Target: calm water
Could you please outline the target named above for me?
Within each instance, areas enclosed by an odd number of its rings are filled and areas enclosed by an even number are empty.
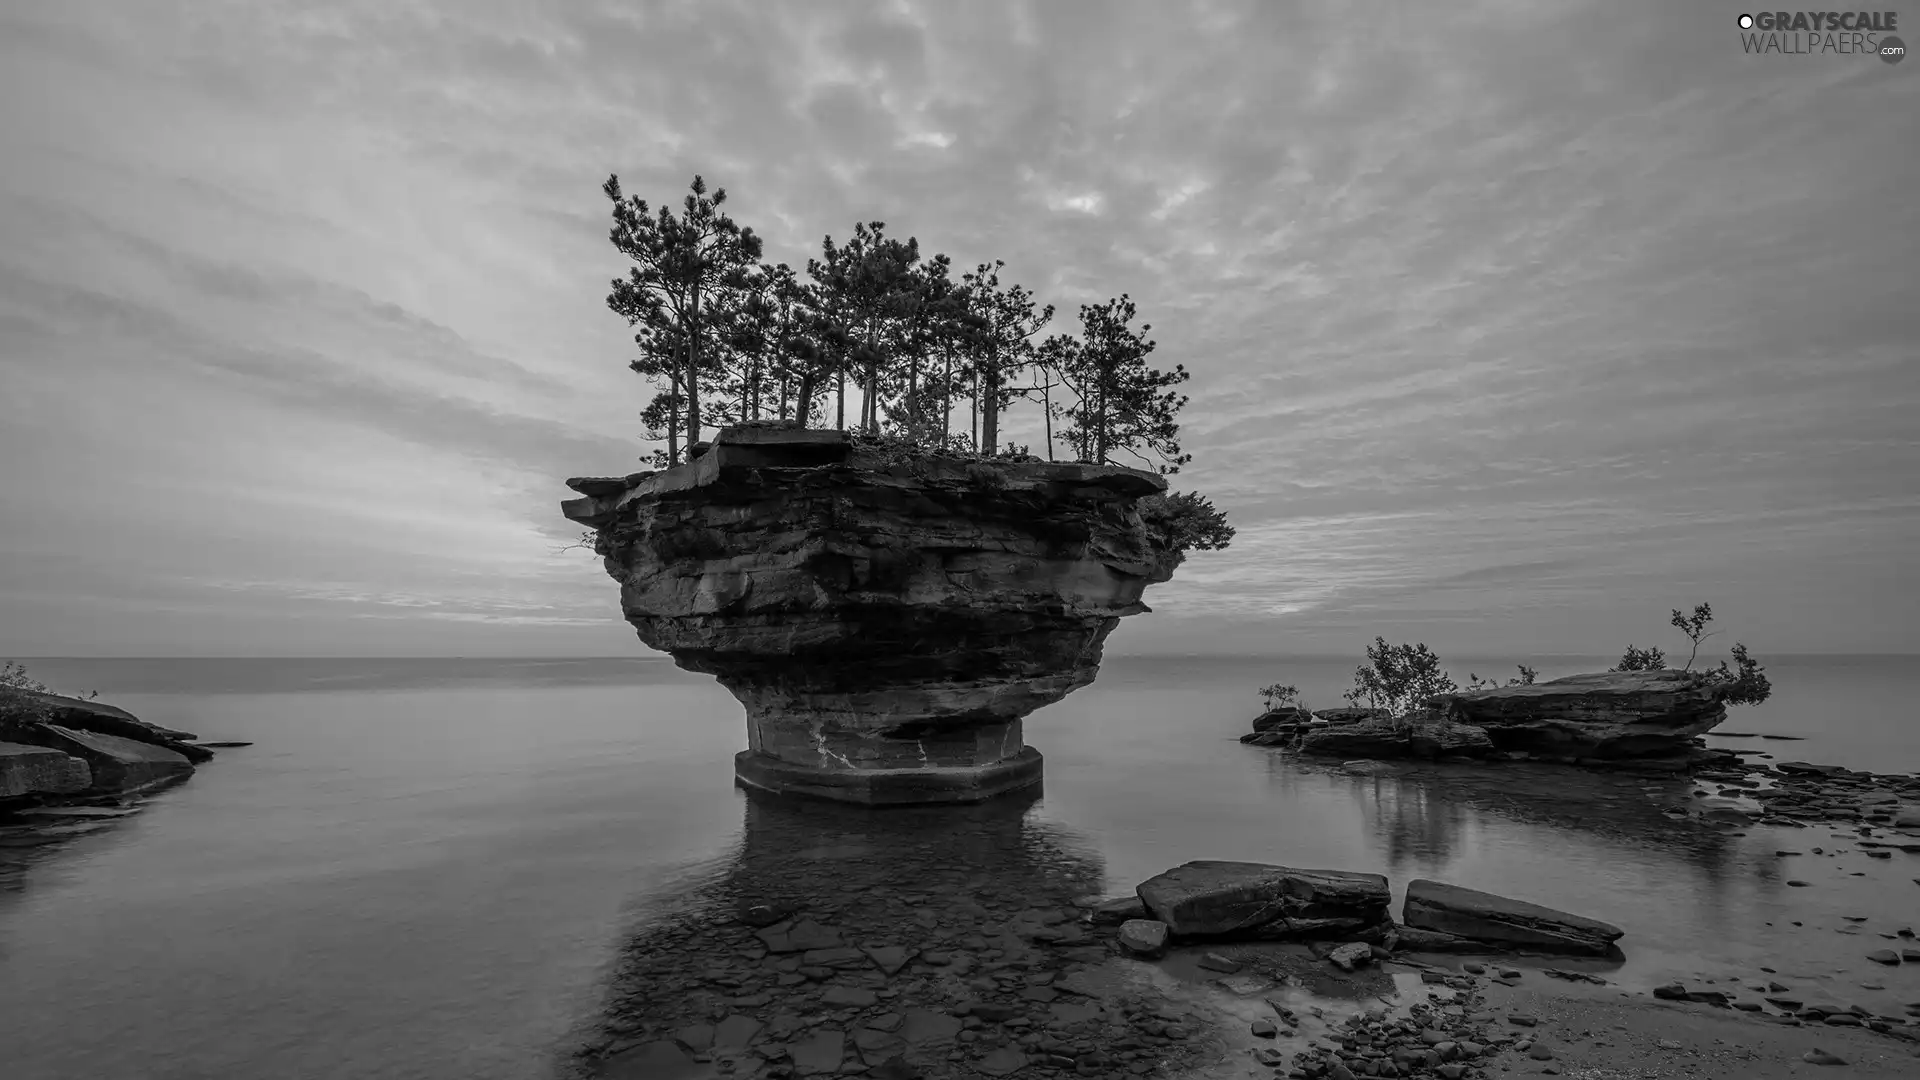
[[[9,1029],[0,1072],[11,1080],[50,1078],[520,1078],[542,1076],[594,1020],[612,953],[623,938],[753,857],[746,801],[731,785],[730,755],[745,744],[738,704],[715,684],[656,660],[39,661],[29,667],[63,691],[93,690],[149,720],[219,739],[251,739],[111,828],[51,849],[0,851],[0,1013]],[[1016,827],[1120,890],[1189,858],[1234,858],[1388,873],[1398,890],[1414,877],[1434,877],[1573,909],[1626,927],[1624,984],[1749,972],[1761,964],[1884,1012],[1920,996],[1919,965],[1884,971],[1860,959],[1884,930],[1916,920],[1920,856],[1873,863],[1855,852],[1793,866],[1814,888],[1786,889],[1775,848],[1838,844],[1818,829],[1733,836],[1659,813],[1687,796],[1685,783],[1533,772],[1415,771],[1407,777],[1352,777],[1238,744],[1265,682],[1294,682],[1314,706],[1335,705],[1353,661],[1111,657],[1096,684],[1035,715],[1027,734],[1048,755],[1045,795]],[[1729,745],[1879,771],[1920,771],[1919,659],[1821,657],[1770,661],[1776,700],[1734,713],[1729,730],[1808,735],[1806,742],[1727,741]],[[1592,659],[1540,658],[1542,677],[1605,667]],[[834,816],[769,823],[762,807],[756,828],[810,829]],[[1507,659],[1454,669],[1509,673]],[[1839,917],[1868,916],[1864,932]]]

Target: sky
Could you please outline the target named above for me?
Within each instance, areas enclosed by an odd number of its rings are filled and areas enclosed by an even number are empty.
[[[1667,610],[1710,600],[1725,632],[1758,654],[1920,651],[1920,60],[1743,53],[1733,4],[1626,0],[1423,4],[1130,2],[802,3],[0,1],[0,655],[640,655],[613,585],[558,511],[566,476],[628,473],[643,452],[631,331],[603,302],[624,261],[607,241],[606,176],[658,203],[702,174],[776,259],[796,265],[869,219],[967,267],[991,259],[1062,312],[1128,292],[1158,343],[1154,362],[1190,368],[1179,488],[1204,491],[1239,530],[1229,550],[1196,554],[1111,638],[1110,651],[1357,654],[1376,635],[1466,657],[1618,652],[1628,643],[1676,648]],[[1009,437],[1040,445],[1036,410],[1014,408]],[[1899,29],[1920,41],[1920,8]]]

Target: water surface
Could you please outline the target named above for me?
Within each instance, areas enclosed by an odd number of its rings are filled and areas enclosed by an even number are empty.
[[[542,1075],[592,1028],[619,943],[749,863],[755,836],[817,833],[821,858],[863,849],[878,834],[841,816],[750,809],[731,783],[730,756],[745,743],[738,704],[713,682],[657,660],[40,661],[29,666],[64,691],[92,689],[150,721],[257,745],[224,753],[186,784],[147,800],[143,813],[54,848],[0,851],[0,1016],[32,1038],[9,1040],[9,1080],[86,1076],[174,1078],[519,1078]],[[1735,835],[1661,812],[1690,798],[1685,782],[1530,770],[1411,769],[1405,776],[1355,776],[1238,743],[1265,682],[1294,682],[1314,706],[1333,705],[1353,666],[1346,660],[1111,657],[1096,684],[1033,716],[1027,735],[1048,756],[1044,796],[1009,826],[1006,850],[1048,852],[1109,892],[1191,858],[1235,858],[1387,873],[1397,886],[1428,876],[1572,909],[1626,926],[1624,983],[1751,971],[1761,963],[1883,1012],[1920,997],[1920,966],[1880,971],[1860,958],[1915,912],[1920,856],[1807,855],[1788,873],[1776,849],[1848,846],[1823,830]],[[1723,741],[1790,757],[1885,771],[1920,769],[1920,744],[1905,712],[1920,686],[1914,658],[1789,658],[1770,662],[1775,700],[1734,714],[1728,730],[1808,736],[1804,742]],[[1534,658],[1543,677],[1606,666],[1593,660]],[[1452,666],[1505,675],[1512,660]]]

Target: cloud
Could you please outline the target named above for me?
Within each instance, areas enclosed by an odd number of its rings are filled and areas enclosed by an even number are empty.
[[[0,245],[0,448],[23,478],[0,489],[0,602],[34,616],[0,651],[164,650],[186,618],[209,648],[566,651],[630,650],[610,581],[567,543],[561,477],[631,468],[646,390],[625,368],[631,334],[603,305],[615,273],[598,185],[611,172],[642,198],[675,201],[698,172],[791,264],[871,219],[967,267],[998,257],[1071,327],[1077,305],[1129,292],[1154,330],[1157,363],[1188,366],[1184,485],[1206,490],[1242,530],[1228,551],[1194,555],[1123,641],[1240,642],[1256,627],[1292,646],[1351,652],[1376,632],[1477,648],[1617,649],[1620,634],[1700,598],[1782,649],[1920,648],[1913,615],[1883,601],[1916,578],[1920,308],[1913,306],[1920,83],[1870,58],[1744,56],[1723,13],[1636,2],[1427,6],[1044,2],[844,4],[257,4],[213,18],[172,0],[124,1],[0,12]],[[1016,405],[1007,437],[1042,448],[1038,413]]]

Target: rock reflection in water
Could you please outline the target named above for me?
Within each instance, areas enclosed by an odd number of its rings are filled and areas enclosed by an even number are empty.
[[[627,941],[607,1001],[605,1030],[584,1048],[582,1072],[604,1076],[706,1076],[724,1060],[731,1076],[755,1076],[779,1062],[804,1075],[838,1070],[842,1060],[874,1067],[901,1053],[938,1069],[938,1075],[971,1076],[1039,1054],[1063,1055],[1069,1066],[1087,1049],[1074,1031],[1119,1020],[1114,1004],[1090,999],[1086,979],[1110,958],[1105,947],[1077,923],[1075,903],[1100,890],[1104,865],[1087,843],[1030,815],[1037,791],[974,806],[878,810],[746,793],[742,844],[721,871],[652,907],[667,911]],[[963,1000],[1003,1001],[978,1035],[964,1034],[951,1006]]]

